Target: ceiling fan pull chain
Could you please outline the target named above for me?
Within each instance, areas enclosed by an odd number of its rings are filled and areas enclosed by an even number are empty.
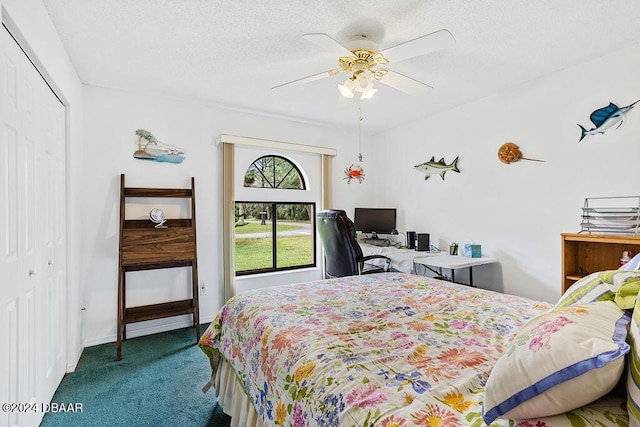
[[[361,151],[361,126],[363,118],[362,115],[362,107],[361,109],[362,104],[362,100],[358,100],[358,110],[359,114],[358,121],[358,142],[359,146],[358,148],[359,152],[358,155],[358,159],[361,163],[363,158]]]

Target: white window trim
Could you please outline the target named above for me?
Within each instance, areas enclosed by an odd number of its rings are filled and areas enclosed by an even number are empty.
[[[223,242],[224,276],[224,293],[225,301],[235,295],[235,274],[234,209],[235,197],[234,184],[234,144],[271,149],[298,152],[322,155],[322,203],[319,210],[331,205],[331,158],[336,156],[338,151],[334,148],[315,146],[296,143],[259,138],[226,134],[220,134],[216,144],[223,144]]]
[[[337,156],[337,151],[335,148],[315,146],[289,142],[252,137],[233,135],[225,134],[221,134],[219,142],[221,143],[236,144],[281,150],[292,151],[333,156]]]

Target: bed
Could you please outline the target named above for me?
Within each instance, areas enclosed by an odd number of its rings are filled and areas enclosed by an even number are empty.
[[[634,351],[626,332],[634,329],[633,310],[616,307],[616,290],[623,281],[635,276],[630,273],[614,282],[615,272],[603,272],[579,282],[555,305],[405,273],[383,273],[285,285],[242,293],[227,301],[203,335],[198,345],[210,359],[213,377],[205,389],[213,385],[221,407],[232,417],[232,426],[374,426],[391,427],[426,426],[494,426],[531,427],[582,426],[637,426],[635,419],[630,422],[627,407],[632,402],[625,386],[629,376],[621,371]],[[572,358],[583,351],[580,346],[599,334],[587,329],[587,338],[570,338],[583,332],[570,330],[592,324],[602,329],[602,340],[586,344],[585,352],[596,352],[577,361]],[[597,389],[582,402],[578,398],[584,389]],[[562,354],[550,353],[558,348],[562,341]],[[545,414],[555,404],[555,415]]]

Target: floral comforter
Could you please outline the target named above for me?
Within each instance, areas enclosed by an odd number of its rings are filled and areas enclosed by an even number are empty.
[[[371,426],[394,427],[425,426],[485,426],[481,416],[483,388],[494,362],[504,350],[512,334],[531,318],[550,308],[548,304],[441,281],[421,276],[399,273],[383,273],[267,288],[240,294],[227,302],[200,340],[200,347],[211,359],[214,371],[222,358],[232,365],[239,380],[266,426]],[[626,411],[617,399],[602,399],[596,403],[569,413],[538,420],[517,421],[497,420],[493,426],[535,427],[602,425],[625,425]]]

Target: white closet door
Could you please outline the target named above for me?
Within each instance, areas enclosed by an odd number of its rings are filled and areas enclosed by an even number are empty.
[[[0,122],[2,129],[0,136],[0,164],[4,173],[0,173],[0,243],[1,247],[0,272],[3,280],[0,289],[0,340],[4,341],[0,346],[0,384],[9,384],[0,388],[0,401],[11,403],[44,403],[50,400],[64,374],[66,357],[65,306],[65,167],[64,108],[32,64],[3,27],[0,31]],[[27,413],[0,413],[0,426],[8,425],[31,426],[39,423],[43,413],[39,411]]]
[[[37,378],[39,377],[36,363],[37,347],[37,330],[43,326],[41,316],[35,316],[38,312],[36,305],[39,301],[37,293],[42,284],[42,269],[40,261],[42,254],[42,247],[40,237],[39,210],[40,194],[38,186],[41,181],[42,159],[42,151],[41,112],[43,96],[38,80],[42,80],[35,69],[24,62],[26,58],[21,54],[19,103],[21,120],[20,124],[21,134],[19,141],[19,160],[18,169],[19,173],[18,200],[21,238],[23,251],[21,255],[23,287],[19,305],[21,312],[19,319],[20,351],[21,372],[22,376],[19,380],[20,396],[19,402],[28,402],[37,403]],[[21,425],[25,424],[27,414],[23,414]]]
[[[20,383],[22,373],[20,333],[23,273],[22,269],[23,263],[24,243],[21,231],[21,208],[19,208],[18,197],[22,180],[18,169],[23,160],[20,145],[21,134],[20,99],[20,83],[21,53],[17,45],[8,43],[6,30],[0,28],[0,86],[0,116],[1,120],[0,149],[2,173],[0,175],[0,195],[1,199],[0,220],[2,239],[0,269],[3,279],[0,288],[0,336],[3,342],[0,346],[0,383],[7,385],[0,389],[0,402],[19,402],[22,396]],[[0,412],[1,426],[18,425],[18,414]]]
[[[49,401],[65,373],[66,359],[66,287],[65,266],[66,262],[65,195],[65,112],[64,107],[40,78],[44,95],[42,112],[44,128],[42,134],[43,155],[42,166],[37,169],[42,179],[37,189],[39,196],[38,239],[42,248],[37,261],[43,275],[37,283],[41,286],[37,293],[37,301],[45,303],[38,310],[38,323],[42,328],[38,336],[41,344],[47,347],[46,358],[38,358],[38,374],[44,379],[42,389],[38,394],[39,401]]]

